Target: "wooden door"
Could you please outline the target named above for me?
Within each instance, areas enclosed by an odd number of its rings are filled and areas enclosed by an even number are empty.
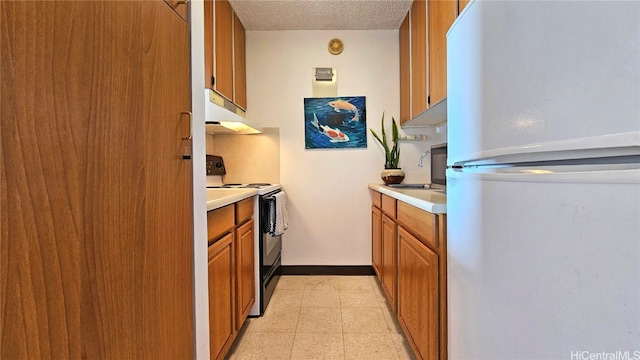
[[[399,120],[401,125],[411,119],[411,65],[410,22],[410,13],[407,14],[399,29],[399,44],[400,86],[400,118]]]
[[[401,227],[398,228],[398,319],[418,359],[439,359],[439,297],[438,268],[438,255],[427,247]]]
[[[234,337],[234,312],[235,306],[234,285],[235,267],[233,244],[233,234],[231,233],[209,246],[208,252],[208,272],[209,294],[209,320],[210,342],[210,359],[222,359],[231,345]]]
[[[382,215],[381,210],[374,206],[373,205],[371,209],[372,217],[371,215],[372,237],[372,266],[379,279],[383,278],[382,277]]]
[[[231,5],[228,0],[213,0],[214,14],[214,35],[214,74],[215,80],[214,89],[229,100],[233,102],[233,36],[232,31],[233,17]]]
[[[236,330],[240,330],[251,308],[255,302],[255,268],[254,249],[255,245],[254,240],[254,220],[251,219],[236,230],[236,267],[237,271],[236,282],[236,286],[237,290],[236,295],[237,299],[236,322]]]
[[[188,21],[188,5],[189,1],[187,0],[164,0],[169,6],[173,8],[176,13],[185,21]]]
[[[466,6],[470,1],[471,0],[458,0],[458,15],[463,11]]]
[[[396,309],[396,278],[397,274],[396,269],[397,264],[396,259],[397,255],[396,251],[397,231],[397,226],[395,222],[384,213],[382,216],[382,279],[381,283],[384,291],[394,312]]]
[[[1,179],[1,289],[0,358],[193,358],[193,311],[190,164],[181,160],[181,138],[189,133],[188,119],[180,113],[190,110],[189,33],[187,24],[164,2],[1,2],[2,55]]]
[[[428,0],[428,7],[429,52],[429,108],[447,97],[447,87],[446,74],[447,70],[446,63],[446,35],[450,27],[453,23],[457,15],[457,2],[450,0]]]
[[[247,109],[246,80],[246,66],[245,29],[242,23],[235,13],[233,15],[234,23],[233,27],[234,41],[234,99],[233,97],[234,103],[243,109]]]

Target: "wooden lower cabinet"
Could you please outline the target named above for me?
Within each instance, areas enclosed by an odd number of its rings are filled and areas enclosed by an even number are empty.
[[[254,254],[255,250],[253,213],[254,199],[250,198],[207,212],[209,247],[208,251],[210,350],[210,359],[224,359],[246,319],[251,308],[255,302],[255,263]]]
[[[396,279],[397,275],[396,268],[396,262],[397,252],[396,254],[397,225],[391,218],[384,214],[383,213],[382,218],[382,272],[381,281],[382,287],[393,310],[396,311]]]
[[[380,194],[372,190],[372,263],[386,297],[390,304],[417,359],[447,360],[447,303],[446,214],[434,214],[389,196],[382,194],[381,201],[376,202]]]
[[[398,296],[397,317],[418,359],[439,359],[439,318],[440,314],[439,299],[439,276],[438,255],[400,226],[398,232]]]
[[[234,264],[234,233],[230,233],[211,245],[208,250],[209,316],[211,359],[223,359],[233,342],[235,333],[234,320],[235,313],[234,294],[234,287],[235,283],[234,278],[235,273]]]
[[[252,219],[239,227],[236,231],[235,245],[236,253],[236,277],[237,281],[236,288],[236,330],[240,330],[251,308],[255,302],[255,288],[254,231],[254,220]]]
[[[374,270],[378,277],[381,277],[382,255],[382,235],[381,231],[382,221],[382,214],[380,209],[374,206],[372,206],[372,248],[372,266]]]

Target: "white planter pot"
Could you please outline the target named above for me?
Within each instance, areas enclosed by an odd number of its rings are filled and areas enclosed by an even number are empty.
[[[401,184],[405,177],[405,172],[401,169],[386,169],[381,172],[381,177],[385,184],[389,185],[390,184]]]

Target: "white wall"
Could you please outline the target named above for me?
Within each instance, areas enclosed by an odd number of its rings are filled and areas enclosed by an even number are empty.
[[[289,196],[289,228],[283,238],[283,265],[370,265],[370,199],[367,183],[381,183],[379,176],[384,164],[383,150],[368,133],[368,149],[323,150],[306,150],[304,140],[304,119],[303,98],[312,96],[312,67],[333,67],[337,69],[338,96],[366,96],[367,126],[379,132],[381,115],[385,111],[388,126],[391,118],[399,116],[399,86],[398,31],[247,31],[247,89],[248,105],[247,118],[267,126],[280,128],[280,180]],[[406,182],[429,182],[428,161],[425,168],[417,168],[417,161],[421,153],[432,143],[444,142],[444,137],[440,136],[430,142],[402,143],[400,164],[407,173]],[[344,52],[336,57],[328,53],[327,44],[334,36],[344,41]]]

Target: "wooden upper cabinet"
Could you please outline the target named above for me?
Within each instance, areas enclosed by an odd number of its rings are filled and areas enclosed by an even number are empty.
[[[246,60],[245,29],[242,23],[236,14],[234,12],[233,17],[234,21],[233,25],[234,43],[234,103],[245,110],[247,106],[246,89]]]
[[[206,87],[214,90],[228,100],[241,108],[246,110],[246,65],[245,32],[244,26],[233,10],[228,0],[204,0],[205,24],[204,48],[205,58],[205,81]]]
[[[410,68],[411,64],[410,49],[410,13],[408,13],[401,25],[399,32],[399,44],[400,52],[399,56],[400,72],[400,124],[402,124],[411,118],[411,73]]]
[[[214,76],[214,89],[229,100],[233,100],[233,13],[230,3],[226,0],[214,0],[214,52],[214,68],[213,72]]]
[[[408,15],[399,29],[400,74],[400,123],[402,124],[418,116],[426,110],[446,98],[447,89],[446,84],[446,34],[453,23],[458,13],[458,0],[414,0]]]
[[[427,62],[427,5],[426,1],[417,0],[413,2],[411,9],[411,22],[410,26],[411,32],[411,118],[416,116],[428,108],[427,98],[428,85]]]
[[[448,0],[428,0],[429,62],[429,107],[437,103],[446,98],[447,94],[446,63],[446,34],[456,18],[458,11],[456,1]]]

